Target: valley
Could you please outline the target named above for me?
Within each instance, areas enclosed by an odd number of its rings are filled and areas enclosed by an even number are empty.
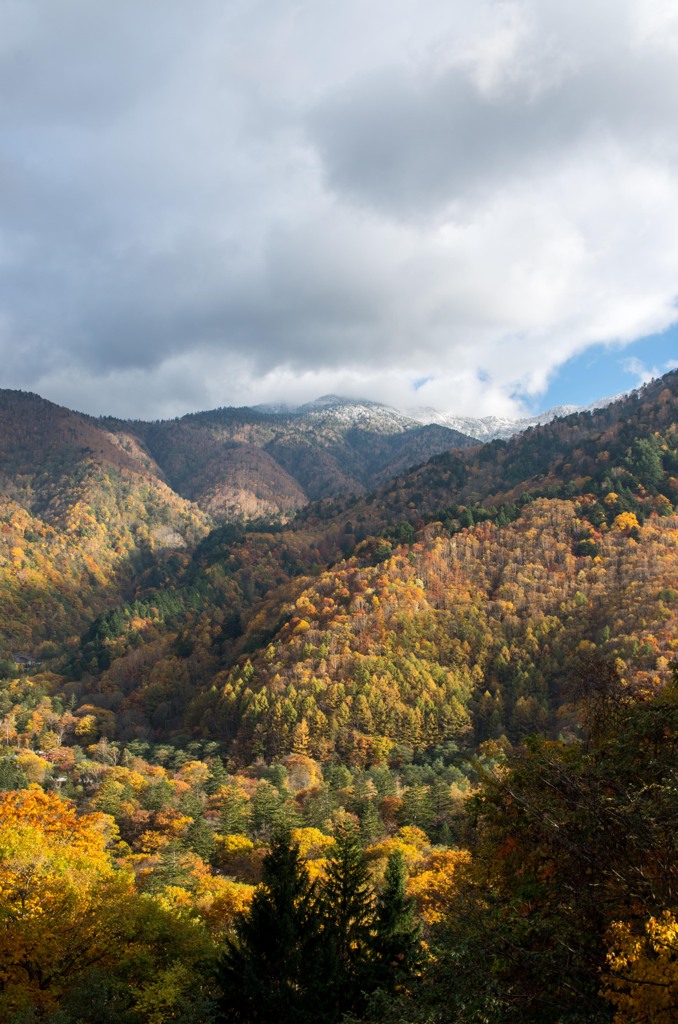
[[[326,953],[347,942],[341,973],[319,995],[318,982],[280,963],[281,981],[296,993],[295,1019],[475,1023],[670,1020],[678,993],[675,886],[678,881],[675,769],[678,716],[678,372],[673,372],[620,399],[484,443],[442,425],[423,425],[372,404],[326,398],[298,412],[224,408],[155,424],[83,416],[21,392],[0,394],[0,564],[1,910],[5,922],[0,1007],[7,1021],[70,1024],[96,1019],[145,1024],[254,1020],[247,960],[231,971],[235,949],[260,955],[248,924],[264,913],[285,868],[314,893],[320,919],[306,918],[294,940],[301,950],[311,934]],[[333,924],[339,880],[362,894],[365,930]],[[385,892],[398,924],[385,946]],[[68,969],[56,963],[54,944],[74,950]],[[29,903],[20,880],[32,878]]]

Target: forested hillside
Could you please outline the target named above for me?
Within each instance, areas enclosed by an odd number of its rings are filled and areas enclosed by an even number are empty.
[[[193,432],[191,419],[149,428],[140,445],[97,447],[67,415],[49,451],[61,475],[30,467],[41,456],[40,421],[30,442],[15,438],[16,460],[7,477],[7,567],[3,609],[8,641],[0,686],[1,739],[0,914],[3,922],[0,1009],[10,1024],[110,1021],[137,1024],[296,1021],[486,1024],[595,1022],[671,1024],[678,1012],[677,800],[678,650],[678,373],[600,411],[567,417],[505,442],[443,453],[358,498],[332,497],[305,507],[290,523],[222,524],[208,532],[206,515],[158,480],[157,464],[173,487],[189,477],[191,441],[171,465],[162,446],[172,430]],[[217,452],[208,445],[194,487],[204,496]],[[41,652],[41,664],[16,663],[19,648]]]
[[[172,575],[181,558],[216,522],[286,521],[311,498],[363,492],[366,482],[385,478],[456,444],[472,444],[471,439],[443,427],[423,427],[383,407],[334,405],[302,415],[265,414],[252,409],[222,410],[155,424],[94,418],[75,413],[28,393],[0,391],[0,585],[5,612],[0,630],[0,656],[20,654],[35,660],[76,638],[93,616],[135,593],[141,572],[170,558]]]

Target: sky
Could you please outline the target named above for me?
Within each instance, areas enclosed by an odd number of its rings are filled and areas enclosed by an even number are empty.
[[[472,415],[518,415],[560,404],[582,404],[632,388],[678,364],[678,0],[269,0],[115,0],[1,0],[0,16],[0,386],[30,390],[72,408],[96,414],[157,418],[226,405],[306,401],[331,393]]]

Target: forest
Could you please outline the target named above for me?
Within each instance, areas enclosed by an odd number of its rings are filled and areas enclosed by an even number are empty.
[[[678,1017],[678,373],[674,372],[604,409],[556,420],[511,439],[446,451],[364,493],[329,495],[274,519],[228,517],[213,495],[201,506],[156,476],[148,450],[101,440],[93,426],[46,410],[2,441],[0,524],[0,1020],[13,1024],[219,1024],[227,1022],[326,1024],[672,1024]]]

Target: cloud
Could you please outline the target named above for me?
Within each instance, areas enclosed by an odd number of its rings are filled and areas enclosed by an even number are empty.
[[[156,416],[216,405],[311,398],[330,390],[395,402],[452,406],[463,412],[509,413],[543,392],[562,364],[594,343],[624,344],[675,323],[678,273],[678,135],[672,101],[678,89],[678,20],[673,5],[659,0],[591,0],[585,7],[548,0],[400,0],[344,3],[255,0],[246,6],[199,0],[189,8],[175,0],[93,5],[85,0],[21,0],[0,10],[0,340],[5,386],[25,387],[87,411]]]
[[[622,364],[624,371],[634,376],[637,382],[637,387],[649,382],[678,367],[678,359],[673,359],[666,361],[662,364],[649,367],[641,360],[637,357],[633,356],[623,360]]]

